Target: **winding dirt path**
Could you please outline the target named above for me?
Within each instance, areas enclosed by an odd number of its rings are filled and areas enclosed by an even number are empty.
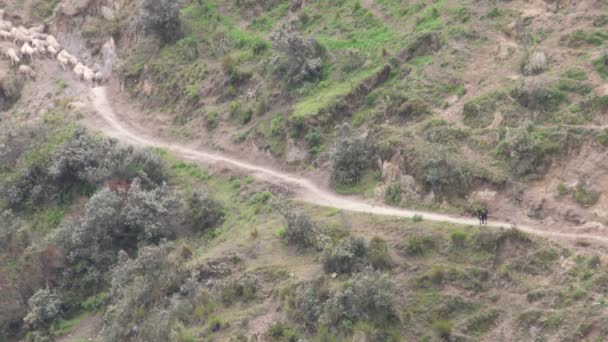
[[[156,138],[142,135],[121,122],[114,112],[108,100],[105,87],[92,88],[92,103],[96,111],[109,126],[101,129],[106,135],[137,145],[158,147],[168,150],[184,159],[206,164],[223,164],[230,168],[243,170],[249,172],[255,177],[260,180],[279,185],[287,185],[294,191],[296,199],[310,204],[334,208],[348,211],[388,216],[410,218],[418,215],[427,220],[467,225],[478,225],[478,219],[460,217],[436,213],[411,210],[370,204],[356,198],[341,196],[321,188],[309,180],[295,175],[282,172],[266,167],[245,162],[221,154],[189,148],[183,145],[168,143]],[[539,228],[526,224],[516,224],[516,228],[524,232],[548,238],[571,240],[588,239],[608,244],[608,236],[588,234],[580,234],[550,231]],[[513,223],[495,222],[488,223],[490,227],[504,228],[513,227]]]

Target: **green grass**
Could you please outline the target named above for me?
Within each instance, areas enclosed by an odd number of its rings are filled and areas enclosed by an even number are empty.
[[[379,172],[372,172],[368,171],[362,176],[360,181],[354,184],[347,185],[343,184],[335,185],[334,189],[337,193],[345,195],[360,194],[371,195],[376,187],[380,181],[380,176]]]
[[[54,323],[53,328],[54,331],[57,336],[62,336],[67,334],[84,319],[89,317],[92,315],[86,312],[82,312],[69,319],[61,319]]]
[[[310,116],[314,116],[318,114],[320,110],[327,108],[341,96],[347,95],[350,91],[362,81],[380,69],[367,69],[356,74],[347,81],[339,82],[324,81],[319,83],[315,94],[308,97],[296,104],[293,108],[293,112],[292,117],[299,119],[303,119]]]
[[[608,55],[607,55],[600,57],[593,61],[593,64],[594,68],[598,73],[604,80],[608,80],[608,64],[607,66],[606,62],[608,59]]]

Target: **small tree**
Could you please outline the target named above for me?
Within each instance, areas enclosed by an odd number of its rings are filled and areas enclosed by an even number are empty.
[[[348,123],[340,125],[337,129],[337,137],[336,144],[331,153],[332,167],[332,173],[331,177],[333,185],[351,185],[358,182],[368,164],[367,155],[367,150],[364,137],[360,136]]]
[[[188,200],[188,205],[190,209],[195,230],[204,230],[215,226],[223,221],[224,217],[224,211],[222,205],[210,197],[208,193],[197,191],[190,196]]]
[[[284,76],[289,84],[297,84],[309,79],[320,77],[322,61],[326,50],[314,38],[304,38],[297,32],[293,23],[290,22],[285,24],[270,35],[273,49],[276,53],[270,61],[270,65],[275,75]]]
[[[141,21],[144,28],[145,32],[149,34],[153,33],[159,36],[163,44],[177,40],[181,34],[181,22],[179,16],[179,2],[172,0],[144,0],[143,5],[143,9],[141,17]]]
[[[48,289],[40,289],[29,299],[28,303],[30,310],[26,317],[24,318],[24,322],[29,326],[35,329],[42,329],[47,328],[50,324],[61,312],[61,302],[58,296]]]

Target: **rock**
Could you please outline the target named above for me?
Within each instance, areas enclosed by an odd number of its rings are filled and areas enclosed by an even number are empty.
[[[287,141],[285,153],[285,157],[287,162],[290,163],[300,161],[302,161],[306,159],[308,155],[307,151],[301,148],[297,145],[295,143],[290,137]]]
[[[114,20],[115,18],[114,10],[112,8],[105,6],[101,6],[101,13],[104,19],[109,20]]]
[[[401,168],[397,165],[393,164],[392,162],[386,161],[382,163],[382,165],[381,176],[383,181],[387,183],[391,183],[395,182],[399,180],[401,175]]]
[[[572,223],[576,225],[580,225],[586,223],[585,219],[583,219],[582,215],[579,211],[572,209],[568,209],[564,212],[563,216],[564,220],[570,223]]]
[[[531,218],[538,219],[543,219],[544,215],[543,210],[545,199],[544,198],[536,202],[531,204],[530,208],[528,211],[527,216]]]

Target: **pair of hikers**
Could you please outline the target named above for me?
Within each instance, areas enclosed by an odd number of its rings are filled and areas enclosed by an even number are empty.
[[[487,208],[484,207],[484,208],[477,210],[477,215],[480,221],[480,225],[486,224],[487,225],[488,212]]]

